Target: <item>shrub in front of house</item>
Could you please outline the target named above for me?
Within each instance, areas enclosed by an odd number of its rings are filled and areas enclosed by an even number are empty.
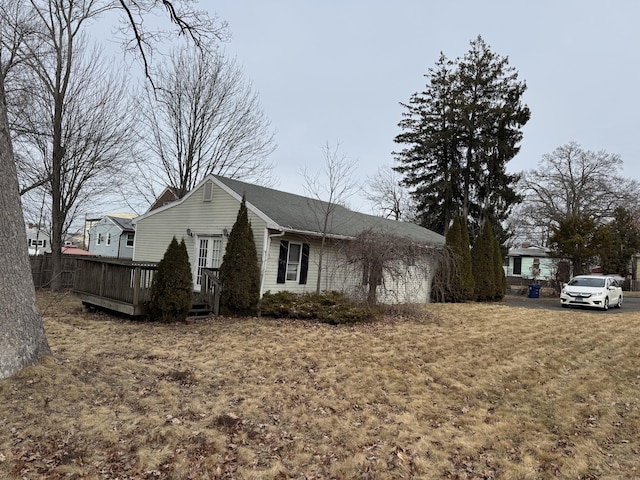
[[[190,264],[184,238],[179,244],[174,236],[158,266],[150,291],[150,299],[148,311],[148,318],[155,321],[172,322],[179,322],[185,320],[191,308],[193,299],[193,288]]]
[[[257,315],[260,296],[260,271],[258,263],[256,247],[246,205],[246,199],[243,195],[236,221],[231,230],[222,263],[219,271],[222,290],[220,304],[222,314],[247,315]]]
[[[278,318],[288,318],[308,320],[314,320],[335,325],[368,321],[375,317],[375,311],[367,307],[355,304],[345,295],[339,292],[325,292],[318,295],[309,293],[305,294],[297,294],[285,291],[275,293],[265,292],[260,304],[261,315]]]

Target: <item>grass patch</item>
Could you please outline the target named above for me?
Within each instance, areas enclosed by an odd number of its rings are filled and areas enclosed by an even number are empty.
[[[159,324],[134,322],[84,311],[71,295],[39,295],[53,356],[9,379],[0,380],[0,478],[234,478],[238,479],[299,478],[583,478],[634,478],[640,476],[640,382],[639,313],[616,314],[572,310],[550,315],[548,311],[514,308],[499,304],[432,304],[424,316],[395,315],[367,323],[334,326],[315,322],[257,318],[219,318],[195,324]]]

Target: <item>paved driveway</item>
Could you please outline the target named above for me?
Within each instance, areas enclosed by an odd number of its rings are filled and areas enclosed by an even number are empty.
[[[506,295],[504,300],[507,305],[537,309],[556,310],[568,310],[561,307],[559,298],[552,297],[529,298],[525,295]],[[618,314],[626,312],[640,312],[640,297],[636,296],[625,296],[623,292],[623,307],[619,309],[611,307],[607,313],[611,313]],[[596,309],[580,307],[569,307],[572,309],[586,311],[600,311]],[[632,293],[637,294],[637,292]]]

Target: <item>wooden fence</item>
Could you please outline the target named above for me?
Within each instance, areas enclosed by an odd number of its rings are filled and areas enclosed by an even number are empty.
[[[31,270],[35,287],[38,288],[48,288],[51,283],[53,274],[52,261],[52,254],[43,254],[45,255],[30,256]],[[77,268],[77,260],[87,258],[83,256],[69,255],[62,255],[62,270],[60,275],[61,285],[62,289],[73,289],[75,272]]]

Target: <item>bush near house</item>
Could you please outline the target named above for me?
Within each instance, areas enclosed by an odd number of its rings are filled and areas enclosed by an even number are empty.
[[[179,244],[174,236],[158,266],[158,269],[153,281],[150,293],[151,297],[148,316],[150,320],[168,322],[180,322],[185,320],[192,305],[193,297],[193,287],[191,273],[191,268],[184,239]]]
[[[260,296],[260,271],[257,258],[257,252],[246,205],[246,197],[243,196],[236,221],[231,230],[222,263],[220,267],[220,280],[223,286],[221,297],[221,308],[223,314],[248,315],[257,315]]]
[[[354,304],[343,294],[339,292],[326,292],[319,294],[297,294],[286,291],[272,293],[268,291],[263,296],[261,303],[261,315],[279,318],[291,318],[317,320],[321,322],[335,325],[368,321],[373,319],[375,315],[374,309]]]

